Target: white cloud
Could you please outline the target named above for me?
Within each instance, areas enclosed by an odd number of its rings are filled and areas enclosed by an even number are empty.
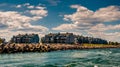
[[[72,8],[79,8],[80,7],[79,5],[71,5],[70,7]],[[84,6],[83,8],[85,8]],[[81,6],[82,7],[82,6]]]
[[[4,29],[8,29],[8,27],[10,31],[11,30],[22,28],[26,29],[31,28],[29,29],[33,28],[34,29],[35,27],[36,30],[40,28],[41,29],[42,27],[42,30],[48,29],[42,26],[34,26],[29,23],[30,22],[34,20],[33,17],[35,16],[31,17],[23,15],[20,14],[20,13],[13,11],[8,11],[6,12],[0,12],[0,19],[1,21],[0,22],[1,26],[0,27],[5,27],[3,26],[7,27]],[[41,17],[43,17],[42,15]],[[39,20],[38,18],[37,20]],[[34,31],[33,29],[32,31]]]
[[[95,12],[95,14],[93,16],[97,18],[99,21],[100,22],[108,22],[115,21],[120,19],[120,7],[118,6],[110,6],[106,8],[102,8]]]
[[[37,6],[36,5],[36,9],[43,9],[41,10],[45,9],[45,7]]]
[[[71,30],[77,26],[73,24],[63,24],[55,28],[51,28],[54,30],[59,30],[64,31],[64,29],[67,30]]]
[[[93,36],[106,39],[110,41],[116,41],[120,42],[120,24],[116,25],[110,25],[98,24],[98,25],[91,27],[88,31],[87,29],[88,34],[91,34]],[[106,31],[110,31],[112,30],[116,31],[114,30],[119,30],[119,31],[111,33],[106,33]]]
[[[41,19],[46,16],[47,16],[48,11],[45,9],[47,8],[39,5],[36,6],[28,4],[30,3],[24,3],[26,4],[17,5],[16,8],[21,8],[19,7],[26,8],[29,10],[25,10],[24,14],[29,14],[33,16],[32,19],[33,20],[35,21]]]
[[[9,41],[13,35],[24,34],[28,33],[29,34],[33,33],[38,34],[39,34],[40,37],[44,36],[45,32],[39,32],[29,31],[25,32],[27,31],[13,31],[5,30],[1,30],[0,33],[1,34],[0,37],[2,38],[6,38],[6,41]]]
[[[24,6],[27,7],[25,6],[31,7],[33,7],[29,5],[31,4],[27,3],[24,3],[26,4],[20,4],[15,6],[16,8],[20,8]]]
[[[11,28],[16,27],[23,24],[31,21],[31,18],[20,14],[18,12],[12,11],[9,11],[5,12],[0,12],[0,21],[1,19],[0,24],[5,25],[7,25],[8,28]]]
[[[47,11],[43,9],[38,9],[36,10],[30,10],[26,12],[31,13],[29,14],[33,15],[32,20],[36,21],[37,20],[41,19],[46,16],[47,16],[48,11]]]
[[[0,37],[4,37],[7,38],[8,41],[9,39],[12,35],[15,35],[20,33],[24,34],[22,33],[37,33],[41,35],[43,35],[47,30],[48,32],[48,28],[40,25],[32,25],[31,23],[34,21],[40,20],[41,19],[46,16],[47,16],[47,10],[43,9],[31,9],[33,10],[28,10],[28,13],[29,15],[24,14],[24,12],[10,11],[0,11],[0,35],[1,33]],[[29,7],[29,4],[25,4],[23,5],[28,5]],[[29,16],[30,15],[32,16]]]
[[[120,32],[109,33],[101,32],[95,32],[91,31],[93,32],[89,32],[87,33],[92,35],[92,36],[100,38],[105,39],[109,41],[112,41],[117,42],[115,41],[119,42],[120,42]]]
[[[17,5],[16,8],[21,8],[22,5]]]
[[[102,24],[98,24],[94,26],[89,29],[89,31],[95,31],[96,32],[98,31],[101,32],[99,31],[103,32],[109,30],[120,30],[120,24],[116,25],[106,25]]]
[[[75,13],[67,15],[66,16],[65,14],[63,19],[66,21],[69,21],[73,23],[66,24],[62,24],[56,27],[52,28],[54,30],[58,30],[62,31],[65,30],[63,31],[70,30],[74,30],[72,31],[80,30],[85,31],[89,34],[87,35],[91,34],[88,32],[92,32],[94,34],[96,33],[96,37],[97,36],[99,37],[98,35],[102,33],[105,33],[105,31],[110,30],[120,30],[120,24],[118,25],[104,25],[105,22],[107,22],[107,23],[120,20],[120,7],[118,6],[110,6],[98,9],[99,10],[94,11],[90,10],[87,8],[83,6],[77,5],[72,5],[69,7],[77,9]],[[104,34],[101,36],[105,36],[105,34]],[[113,37],[118,37],[116,36],[115,36]],[[112,39],[110,40],[115,40],[113,39]],[[92,35],[94,36],[95,36],[95,35]]]
[[[23,6],[29,6],[30,4],[31,3],[27,3],[23,4]]]
[[[26,8],[32,9],[35,7],[32,5],[30,6],[29,6]]]
[[[69,15],[64,15],[64,20],[73,22],[70,24],[73,24],[77,26],[79,27],[77,28],[82,27],[86,27],[90,26],[91,27],[100,23],[106,22],[110,22],[115,21],[120,19],[120,7],[116,6],[109,6],[104,8],[100,8],[100,9],[94,12],[95,11],[90,10],[85,7],[77,5],[71,5],[71,8],[75,8],[78,10],[74,13]],[[59,28],[61,26],[60,24]],[[68,25],[69,27],[69,24]],[[67,28],[67,25],[66,26]]]
[[[40,16],[46,16],[47,12],[46,10],[40,10],[42,9],[38,10],[32,10],[28,11],[33,15]]]
[[[32,33],[32,31],[39,32],[45,32],[49,30],[46,28],[46,27],[38,25],[32,25],[29,23],[25,23],[27,24],[23,24],[23,25],[18,27],[17,30],[18,31],[23,31],[27,32],[31,31]],[[17,29],[12,29],[15,30]]]
[[[21,8],[22,6],[22,8],[35,9],[41,9],[42,10],[46,8],[47,7],[39,6],[41,5],[33,6],[35,5],[30,5],[30,3],[24,3],[26,4],[21,4],[14,6],[17,8]]]

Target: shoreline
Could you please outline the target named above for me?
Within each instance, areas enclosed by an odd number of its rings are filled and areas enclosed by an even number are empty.
[[[85,44],[81,45],[69,44],[42,44],[38,43],[40,44],[12,44],[0,45],[0,54],[5,53],[17,53],[32,52],[48,52],[62,50],[75,50],[90,49],[99,49],[114,48],[120,48],[120,45],[110,45],[96,44]]]

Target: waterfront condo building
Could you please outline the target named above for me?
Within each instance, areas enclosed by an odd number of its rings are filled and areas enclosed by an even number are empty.
[[[39,43],[39,38],[38,34],[19,34],[17,35],[12,37],[11,40],[12,43]]]
[[[40,40],[44,43],[60,43],[73,44],[75,41],[75,35],[72,34],[74,33],[50,33],[46,35]]]

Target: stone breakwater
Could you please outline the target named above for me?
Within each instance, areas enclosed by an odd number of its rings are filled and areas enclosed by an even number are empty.
[[[108,45],[100,46],[96,45],[98,46],[93,46],[81,45],[77,45],[63,44],[7,44],[5,45],[1,44],[0,47],[0,53],[11,53],[24,52],[22,53],[27,52],[47,52],[61,50],[66,50],[81,49],[92,49],[107,48],[120,48],[120,45],[117,46],[113,45]]]

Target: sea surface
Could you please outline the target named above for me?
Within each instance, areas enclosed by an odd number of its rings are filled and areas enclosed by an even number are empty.
[[[0,67],[120,67],[120,50],[119,48],[115,49],[117,48],[114,48],[110,49],[88,49],[78,50],[74,50],[58,51],[49,52],[41,53],[35,52],[34,54],[33,52],[27,53],[23,53],[7,54],[0,54]]]

